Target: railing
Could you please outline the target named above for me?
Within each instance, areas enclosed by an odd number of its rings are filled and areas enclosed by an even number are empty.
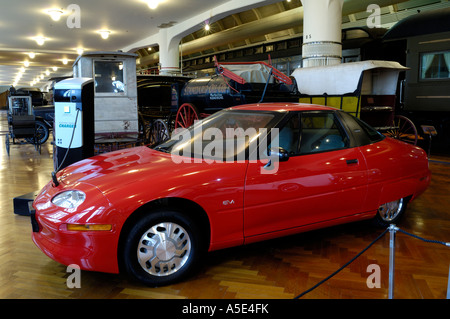
[[[394,281],[395,259],[395,236],[396,232],[400,232],[407,235],[423,241],[429,243],[440,244],[445,246],[450,247],[450,242],[446,242],[434,240],[426,239],[413,234],[407,232],[391,224],[388,228],[381,233],[378,237],[365,248],[349,261],[329,276],[322,280],[317,284],[298,295],[293,299],[298,299],[302,297],[316,288],[334,276],[353,262],[379,240],[387,233],[389,232],[390,234],[389,251],[390,249],[389,258],[389,287],[388,298],[393,300],[394,296]],[[446,298],[450,300],[450,267],[449,270],[449,274],[447,290],[447,294]]]

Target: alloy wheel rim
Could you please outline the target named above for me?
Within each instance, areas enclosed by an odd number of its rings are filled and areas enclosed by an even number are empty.
[[[402,210],[403,206],[403,199],[399,199],[399,200],[394,201],[381,205],[378,210],[380,216],[384,221],[388,222],[392,222],[399,215]]]
[[[140,266],[148,273],[155,276],[168,276],[173,274],[183,268],[189,258],[191,250],[191,240],[186,230],[181,226],[172,222],[164,222],[153,226],[146,231],[141,237],[137,249],[137,256]]]

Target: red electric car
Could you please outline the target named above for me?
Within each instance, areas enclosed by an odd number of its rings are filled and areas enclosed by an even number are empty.
[[[397,222],[406,209],[406,204],[424,192],[430,181],[427,155],[422,149],[384,136],[357,118],[333,108],[303,104],[269,103],[232,107],[213,114],[188,129],[173,135],[171,139],[155,146],[144,146],[107,153],[80,161],[57,173],[57,180],[46,185],[35,200],[32,215],[33,241],[49,257],[65,265],[77,264],[81,269],[114,273],[124,271],[149,286],[160,286],[185,278],[205,252],[359,220],[370,219],[383,226]]]

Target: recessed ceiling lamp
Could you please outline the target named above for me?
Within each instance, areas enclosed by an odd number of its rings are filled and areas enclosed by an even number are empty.
[[[48,77],[50,75],[50,71],[48,70],[46,70],[45,73]]]
[[[76,50],[78,55],[82,55],[84,53],[84,49],[82,48],[77,48]]]
[[[53,71],[57,71],[59,69],[55,66],[53,67],[52,68]]]
[[[33,38],[36,42],[38,45],[42,46],[45,42],[47,39],[47,38],[40,36]]]
[[[36,54],[33,52],[29,52],[28,55],[31,59],[34,59]]]
[[[50,16],[53,21],[59,21],[61,17],[64,13],[64,11],[60,9],[50,9],[46,10],[46,12]]]
[[[107,30],[101,30],[97,32],[101,35],[101,37],[104,39],[108,39],[109,35],[110,35],[111,31]]]
[[[159,0],[146,0],[147,4],[150,9],[154,10],[158,7],[159,3]]]
[[[24,65],[25,67],[29,67],[30,64],[29,61],[25,60],[27,61],[24,61]]]
[[[63,60],[62,58],[62,63],[65,65],[69,64],[68,63],[68,61],[65,57]]]
[[[207,31],[211,30],[210,29],[210,26],[208,22],[205,22],[205,27],[203,28]]]

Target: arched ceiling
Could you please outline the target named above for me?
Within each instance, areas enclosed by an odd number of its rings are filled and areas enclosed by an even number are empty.
[[[144,0],[77,0],[76,4],[80,10],[80,27],[73,27],[74,16],[69,9],[74,0],[37,1],[33,0],[0,1],[0,86],[10,86],[20,72],[21,67],[25,69],[16,87],[29,86],[31,81],[36,81],[34,86],[42,87],[49,78],[70,74],[72,64],[78,55],[75,50],[82,48],[86,51],[116,51],[138,42],[161,29],[175,27],[185,20],[194,19],[201,13],[211,12],[211,28],[209,32],[203,29],[204,21],[199,21],[197,29],[182,38],[182,60],[193,59],[204,56],[284,39],[296,38],[302,35],[301,15],[296,16],[302,9],[301,1],[253,0],[239,2],[246,4],[254,3],[240,10],[236,9],[231,14],[217,18],[214,13],[217,8],[232,5],[236,6],[237,0],[210,0],[206,1],[194,0],[162,0],[156,10],[150,10]],[[450,6],[449,0],[345,0],[343,11],[343,27],[365,26],[369,13],[365,11],[369,4],[379,4],[381,8],[383,27],[388,27],[407,16],[425,10],[437,9]],[[153,45],[151,53],[145,46],[135,52],[139,55],[139,68],[147,68],[155,66],[158,60],[158,47]],[[44,11],[51,8],[60,8],[65,12],[60,21],[53,21]],[[107,29],[112,32],[107,40],[103,40],[97,32],[102,29]],[[40,34],[48,39],[41,47],[32,39]],[[24,60],[29,60],[30,67],[24,67]],[[34,58],[27,56],[31,51],[36,54]],[[67,59],[67,65],[62,64],[63,59]],[[54,72],[52,66],[59,68]]]

